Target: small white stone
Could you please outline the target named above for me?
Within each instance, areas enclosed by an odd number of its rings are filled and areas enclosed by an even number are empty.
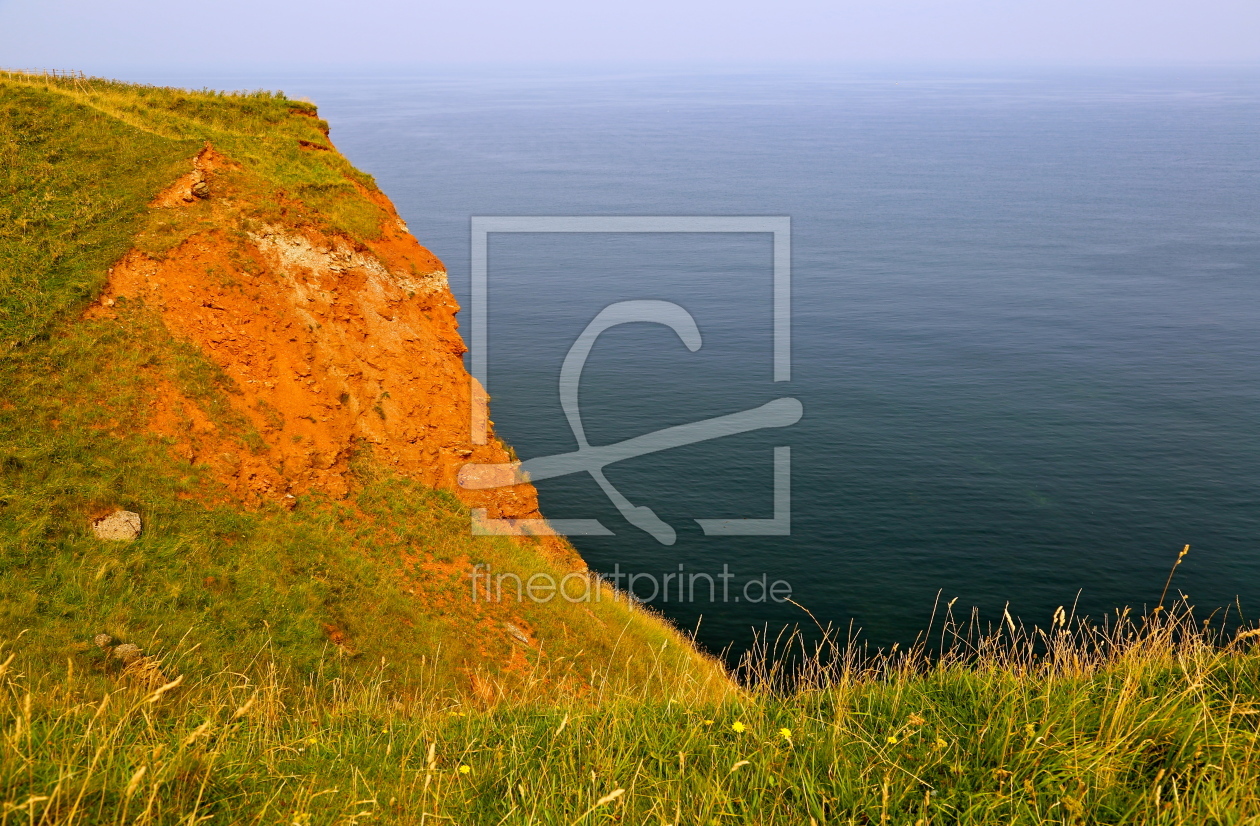
[[[94,534],[98,539],[110,541],[132,541],[140,535],[142,526],[139,514],[121,510],[96,521],[93,525]]]

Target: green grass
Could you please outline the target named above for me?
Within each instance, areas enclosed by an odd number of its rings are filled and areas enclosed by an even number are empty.
[[[642,684],[608,678],[596,702],[550,696],[540,682],[521,686],[510,701],[484,711],[429,695],[401,696],[388,672],[340,680],[318,670],[299,686],[251,663],[158,693],[129,685],[98,651],[76,655],[74,674],[32,678],[30,658],[20,654],[8,665],[0,695],[0,796],[9,802],[6,823],[301,823],[433,823],[1138,824],[1246,824],[1260,820],[1260,656],[1243,640],[1223,648],[1185,616],[1177,619],[1029,634],[1002,633],[933,661],[918,652],[864,662],[850,656],[790,693],[756,689],[717,704],[643,691]],[[168,659],[170,674],[179,670],[180,652]],[[6,650],[23,651],[21,638]]]
[[[318,119],[313,106],[269,92],[231,94],[140,86],[98,79],[78,82],[0,72],[0,352],[29,340],[95,299],[103,285],[107,270],[147,228],[150,235],[177,238],[183,228],[159,222],[194,221],[196,216],[150,218],[144,207],[159,191],[190,170],[190,160],[208,142],[244,168],[253,186],[251,204],[258,218],[278,220],[286,216],[319,222],[355,238],[376,238],[382,214],[356,187],[377,188],[370,177],[356,170],[337,152],[306,148],[328,145],[326,123]],[[148,246],[160,252],[161,238],[154,238]]]
[[[103,286],[108,266],[122,256],[141,227],[147,202],[163,187],[185,172],[189,159],[198,150],[195,141],[170,141],[135,129],[60,94],[27,84],[13,82],[0,75],[0,354],[46,331],[51,322],[92,301]]]

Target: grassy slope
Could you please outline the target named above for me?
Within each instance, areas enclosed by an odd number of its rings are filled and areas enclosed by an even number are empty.
[[[467,578],[426,575],[412,563],[419,557],[468,557],[504,571],[548,570],[531,548],[502,538],[467,537],[467,512],[452,496],[388,476],[366,456],[358,463],[359,491],[347,502],[305,497],[295,512],[199,505],[214,483],[202,469],[171,461],[166,444],[130,418],[145,402],[154,375],[167,377],[247,446],[258,438],[228,405],[231,383],[195,350],[172,339],[157,316],[138,306],[124,309],[119,320],[77,321],[104,285],[108,267],[137,241],[156,254],[200,228],[195,208],[178,224],[145,208],[156,193],[190,168],[191,159],[207,140],[244,169],[254,211],[270,220],[287,210],[359,239],[376,233],[381,215],[349,182],[375,186],[337,153],[301,151],[298,142],[327,143],[311,105],[264,93],[230,96],[93,81],[85,85],[0,74],[0,640],[21,636],[22,661],[37,669],[90,671],[104,691],[113,685],[97,653],[80,650],[100,631],[165,655],[181,640],[201,644],[182,664],[190,678],[270,657],[296,682],[324,667],[328,676],[350,676],[386,661],[401,692],[405,673],[421,673],[456,699],[471,688],[470,665],[480,661],[504,689],[545,674],[556,691],[576,691],[605,670],[632,683],[650,679],[654,650],[665,672],[711,678],[717,673],[662,622],[609,601],[587,610],[564,603],[512,609],[538,631],[543,647],[522,651],[500,628],[489,635],[471,625]],[[146,534],[131,546],[97,542],[89,532],[89,515],[112,504],[140,511],[146,520]],[[323,666],[331,626],[348,635],[359,654]],[[499,665],[511,662],[511,674],[495,675]]]

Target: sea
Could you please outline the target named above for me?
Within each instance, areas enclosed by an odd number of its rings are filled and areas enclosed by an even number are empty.
[[[734,657],[785,629],[831,627],[876,647],[910,644],[944,613],[1047,627],[1057,609],[1094,620],[1155,607],[1179,552],[1190,546],[1165,599],[1186,601],[1202,616],[1260,616],[1260,68],[626,67],[447,67],[146,80],[228,88],[277,87],[317,102],[339,149],[381,184],[418,238],[446,263],[471,342],[473,250],[485,250],[483,352],[495,431],[525,460],[613,444],[794,398],[804,411],[796,424],[743,431],[682,444],[591,468],[537,482],[544,514],[554,520],[597,520],[604,534],[571,537],[590,566],[633,591],[711,650]],[[771,220],[715,231],[621,231],[633,222],[573,233],[562,220],[473,237],[473,221],[509,217],[757,217]],[[630,300],[677,306],[694,324],[698,343],[641,306],[593,339],[581,375],[576,428],[561,406],[561,366],[600,311]],[[646,509],[675,534],[670,545],[625,517]],[[728,520],[734,533],[706,533],[698,520]]]

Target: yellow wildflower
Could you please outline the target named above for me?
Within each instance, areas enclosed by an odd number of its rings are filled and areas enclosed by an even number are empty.
[[[779,730],[779,735],[785,739],[790,741],[792,737],[792,733],[791,729],[784,727]]]
[[[731,726],[732,730],[737,733],[741,733],[746,730],[746,726],[740,721],[736,721]]]
[[[470,774],[471,770],[470,766],[466,765],[461,765],[457,768],[460,774]]]
[[[889,735],[886,739],[888,744],[895,744],[899,741],[895,735]]]

